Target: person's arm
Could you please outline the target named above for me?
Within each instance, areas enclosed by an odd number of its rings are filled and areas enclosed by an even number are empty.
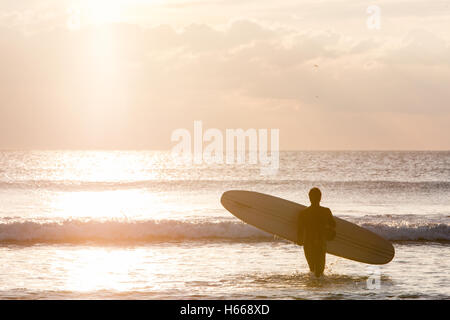
[[[336,227],[336,223],[334,218],[333,217],[332,213],[330,209],[328,209],[328,223],[330,228],[334,229]]]

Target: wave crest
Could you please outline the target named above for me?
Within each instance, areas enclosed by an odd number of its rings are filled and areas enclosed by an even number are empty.
[[[67,220],[62,222],[41,223],[28,221],[22,222],[13,222],[0,224],[0,242],[71,242],[94,241],[110,242],[121,241],[153,241],[176,240],[214,239],[252,239],[271,238],[271,235],[246,224],[234,222],[188,222],[173,220],[157,220],[127,222],[119,221],[89,221]]]

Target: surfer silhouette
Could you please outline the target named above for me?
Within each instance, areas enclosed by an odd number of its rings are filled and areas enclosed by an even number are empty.
[[[312,188],[309,192],[309,196],[311,205],[300,212],[298,222],[298,243],[303,243],[304,253],[310,269],[310,271],[314,273],[316,277],[320,277],[323,273],[325,267],[326,247],[326,242],[333,239],[335,235],[335,231],[334,230],[336,225],[330,209],[325,207],[320,206],[321,196],[322,195],[320,189],[316,188]]]

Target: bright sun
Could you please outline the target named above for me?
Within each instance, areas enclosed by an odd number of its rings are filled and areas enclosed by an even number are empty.
[[[137,9],[137,7],[142,8],[150,6],[158,5],[165,2],[165,0],[73,0],[67,10],[67,25],[70,30],[77,30],[86,25],[100,25],[123,21],[127,20],[127,15],[133,16]]]
[[[87,17],[92,24],[102,24],[120,21],[122,17],[122,13],[124,4],[124,1],[116,0],[91,0],[85,2],[85,8]]]

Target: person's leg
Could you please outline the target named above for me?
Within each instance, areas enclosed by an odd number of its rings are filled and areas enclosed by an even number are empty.
[[[314,263],[315,265],[314,252],[314,247],[307,243],[304,243],[304,253],[311,272],[314,272],[315,268]]]
[[[326,260],[326,248],[325,244],[322,244],[318,245],[315,251],[316,251],[315,258],[315,268],[314,272],[316,277],[320,277],[323,274],[325,266]]]

